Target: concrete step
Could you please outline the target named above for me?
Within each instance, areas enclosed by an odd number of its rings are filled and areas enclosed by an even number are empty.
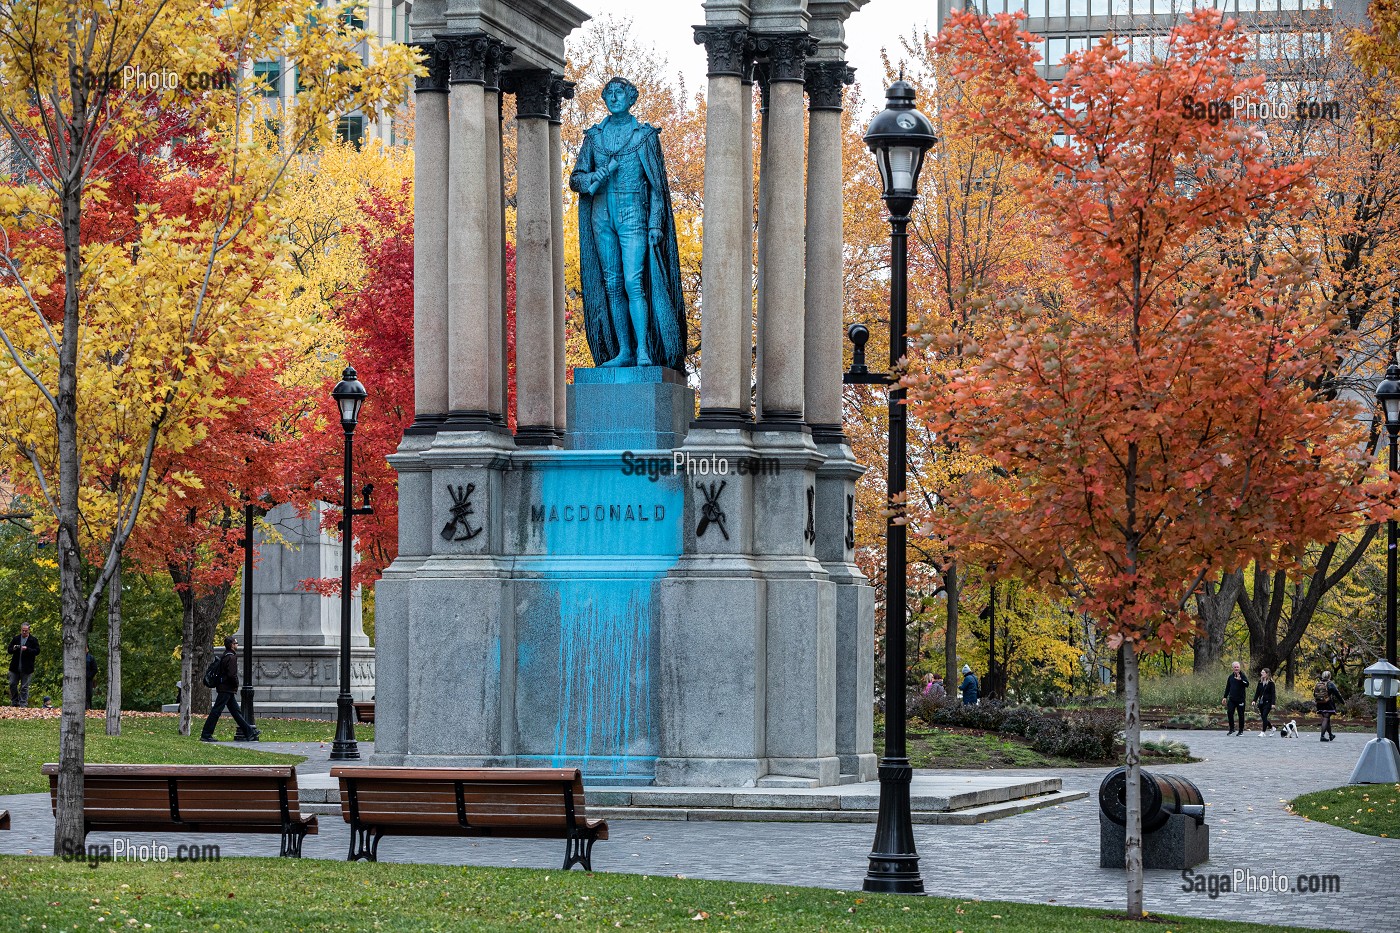
[[[641,806],[619,807],[588,805],[589,817],[620,820],[802,822],[876,823],[879,809],[809,809],[789,808],[773,809],[732,807],[726,808],[645,807]],[[915,810],[911,813],[913,823],[924,825],[971,825],[1083,799],[1089,796],[1085,791],[1060,791],[1017,800],[996,803],[954,811]]]

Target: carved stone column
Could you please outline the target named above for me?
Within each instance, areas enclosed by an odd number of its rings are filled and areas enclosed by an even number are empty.
[[[490,250],[483,245],[489,241],[494,210],[490,197],[488,140],[485,100],[486,69],[492,50],[504,47],[498,40],[479,34],[441,34],[435,37],[449,59],[448,128],[449,137],[447,203],[449,253],[447,267],[448,299],[448,417],[442,428],[452,431],[495,430],[500,427],[492,416],[499,413],[499,401],[493,394],[492,372],[499,364],[491,339],[493,332],[490,318],[492,275]]]
[[[842,401],[843,275],[842,99],[845,86],[854,82],[854,70],[843,61],[807,63],[806,84],[809,100],[807,183],[805,328],[805,420],[811,425],[816,443],[842,443]]]
[[[551,185],[553,285],[554,388],[555,392],[554,423],[556,437],[562,439],[566,431],[567,396],[566,377],[566,339],[565,258],[564,254],[562,106],[564,99],[573,99],[575,83],[565,80],[560,74],[551,74],[549,104],[549,168]]]
[[[505,300],[506,276],[504,242],[504,212],[505,208],[503,162],[501,69],[511,61],[513,49],[497,42],[488,47],[484,69],[483,118],[486,134],[485,146],[487,161],[485,169],[488,211],[488,235],[483,245],[487,253],[489,344],[493,362],[491,369],[492,420],[504,430],[508,424],[508,357]]]
[[[742,97],[749,52],[746,26],[695,26],[695,42],[705,45],[708,61],[708,90],[706,120],[705,183],[706,220],[703,233],[702,275],[703,281],[701,394],[699,423],[709,428],[737,427],[748,421],[750,374],[749,356],[750,306],[749,294],[750,208],[745,202],[745,156],[752,151],[746,138],[750,133]]]
[[[767,177],[767,199],[760,207],[762,301],[759,339],[761,348],[760,423],[766,430],[800,430],[803,424],[804,389],[805,253],[801,232],[805,227],[804,163],[805,139],[803,87],[806,58],[816,49],[816,41],[805,33],[786,33],[755,36],[755,54],[768,60],[769,101],[764,121],[763,173],[760,178],[761,190]]]
[[[447,60],[436,42],[426,41],[413,44],[424,52],[428,76],[417,79],[415,94],[416,117],[414,179],[414,342],[415,420],[408,433],[433,433],[444,420],[449,407],[448,310],[448,105]]]
[[[507,88],[516,97],[517,164],[516,281],[516,358],[527,363],[517,366],[517,444],[547,447],[555,442],[555,334],[553,210],[551,204],[554,188],[551,176],[558,174],[550,160],[550,93],[553,75],[545,70],[510,72]]]

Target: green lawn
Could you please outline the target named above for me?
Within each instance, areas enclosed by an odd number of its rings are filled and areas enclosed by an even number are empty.
[[[116,763],[253,764],[301,763],[305,757],[255,751],[256,745],[227,747],[198,741],[202,720],[194,722],[191,736],[179,736],[177,716],[124,718],[120,737],[106,736],[102,718],[87,718],[86,761]],[[58,717],[38,719],[0,719],[0,795],[47,791],[48,781],[40,773],[40,764],[58,760]],[[331,741],[334,736],[334,723],[313,721],[262,719],[258,724],[264,741]],[[235,726],[225,718],[216,731],[216,738],[231,741]],[[357,727],[357,738],[373,740],[373,728]]]
[[[133,930],[306,931],[376,930],[383,931],[565,929],[604,930],[815,930],[858,929],[888,931],[969,930],[1014,933],[1092,933],[1136,929],[1097,910],[965,900],[869,895],[816,889],[619,874],[307,860],[241,859],[227,863],[103,863],[94,869],[49,858],[0,856],[0,909],[7,930],[88,929],[94,925]],[[1194,919],[1152,925],[1154,933],[1253,933],[1284,928]]]
[[[1308,819],[1353,830],[1360,833],[1389,838],[1400,838],[1400,785],[1348,785],[1341,787],[1303,795],[1292,800],[1288,806],[1291,811]]]

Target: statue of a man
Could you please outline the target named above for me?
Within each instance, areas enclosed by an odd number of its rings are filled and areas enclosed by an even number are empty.
[[[638,97],[638,89],[623,77],[613,77],[601,93],[611,116],[588,129],[569,183],[580,196],[578,210],[581,274],[587,339],[596,365],[603,367],[662,365],[682,371],[686,344],[686,322],[680,286],[677,242],[669,189],[657,127],[639,122],[630,112]]]

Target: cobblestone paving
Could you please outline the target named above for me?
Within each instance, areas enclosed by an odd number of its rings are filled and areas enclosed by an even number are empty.
[[[1381,839],[1303,820],[1284,811],[1285,802],[1298,794],[1344,784],[1368,736],[1341,733],[1335,743],[1319,743],[1315,734],[1295,742],[1255,736],[1227,737],[1221,732],[1172,732],[1169,736],[1187,741],[1201,762],[1162,769],[1185,776],[1200,786],[1208,804],[1212,858],[1198,873],[1280,873],[1292,887],[1298,874],[1337,874],[1341,893],[1221,893],[1218,898],[1183,892],[1180,872],[1148,872],[1146,904],[1152,912],[1379,933],[1400,933],[1400,839]],[[915,827],[926,889],[930,894],[1121,909],[1126,895],[1122,873],[1098,868],[1098,816],[1096,797],[975,826]],[[597,845],[594,864],[597,870],[859,889],[874,831],[869,824],[830,824],[612,821],[610,839]],[[379,848],[382,861],[556,868],[562,864],[563,842],[386,837]],[[0,807],[12,811],[14,831],[0,834],[0,853],[49,852],[52,832],[47,795],[0,796]],[[343,859],[350,837],[343,822],[323,815],[320,835],[306,838],[306,857]],[[220,843],[224,855],[275,855],[275,836],[218,836],[200,840]],[[1095,790],[1107,769],[1052,769],[1067,789]],[[267,743],[267,749],[314,755],[299,771],[324,771],[329,749],[312,744]],[[134,843],[156,838],[170,846],[195,841],[188,836],[139,834]],[[90,843],[109,842],[111,837],[93,833]]]

